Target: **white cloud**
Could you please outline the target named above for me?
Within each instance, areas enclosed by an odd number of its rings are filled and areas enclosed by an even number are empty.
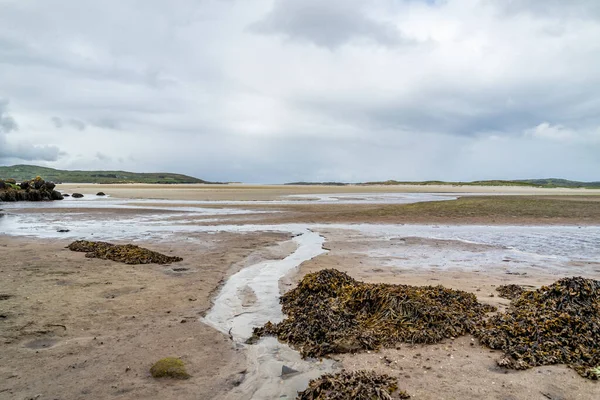
[[[479,1],[475,0],[417,1],[376,0],[372,2],[327,1],[231,0],[182,0],[172,4],[160,0],[132,1],[79,2],[74,0],[6,0],[0,3],[0,96],[11,100],[10,116],[0,114],[5,121],[18,122],[19,134],[0,133],[4,164],[9,143],[14,156],[17,141],[48,147],[42,158],[55,167],[180,171],[212,180],[279,181],[296,180],[451,179],[510,178],[516,176],[561,176],[579,179],[600,179],[592,172],[600,170],[598,131],[600,124],[600,71],[600,20],[596,1],[551,2],[542,10],[535,1]],[[556,163],[556,158],[573,160],[571,164]]]
[[[578,134],[573,131],[568,129],[561,125],[552,125],[546,122],[544,122],[531,129],[526,130],[526,135],[536,138],[552,140],[559,141],[572,141],[578,138]]]

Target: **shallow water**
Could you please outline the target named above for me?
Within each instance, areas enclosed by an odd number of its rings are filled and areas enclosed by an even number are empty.
[[[249,361],[248,370],[244,383],[231,394],[231,398],[271,399],[276,398],[295,398],[297,391],[305,389],[309,381],[333,369],[333,362],[329,360],[321,362],[302,360],[297,352],[273,338],[266,338],[251,346],[242,344],[251,336],[253,328],[261,326],[268,322],[280,322],[284,317],[279,304],[279,280],[302,263],[326,252],[322,247],[325,238],[307,229],[303,229],[293,232],[299,234],[293,240],[298,245],[297,250],[282,260],[268,260],[243,269],[229,278],[215,300],[212,308],[202,321],[229,335],[240,345],[246,347]],[[299,372],[285,377],[281,377],[283,365]],[[250,290],[252,297],[252,302],[245,302],[246,298]]]

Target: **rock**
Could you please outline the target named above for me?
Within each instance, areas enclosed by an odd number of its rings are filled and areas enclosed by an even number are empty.
[[[298,373],[300,372],[296,370],[285,365],[283,365],[282,368],[281,376],[284,377],[289,376],[289,375]]]
[[[41,188],[45,183],[45,182],[42,178],[38,176],[32,182],[34,188],[37,189],[41,189]]]
[[[71,231],[68,229],[60,229],[56,231],[59,233],[66,233]]]
[[[0,190],[2,190],[6,188],[7,186],[5,182],[3,181],[5,180],[0,180]]]
[[[77,193],[73,193],[72,196],[74,198],[83,198],[84,196],[83,194]]]
[[[100,196],[105,196],[107,195],[103,192],[99,192],[95,195]]]
[[[62,194],[63,197],[70,197],[70,194]]]
[[[63,196],[58,192],[54,190],[55,184],[51,182],[45,182],[41,177],[37,177],[30,181],[25,181],[17,185],[14,179],[9,179],[2,181],[2,185],[0,185],[0,201],[39,201],[62,200]]]

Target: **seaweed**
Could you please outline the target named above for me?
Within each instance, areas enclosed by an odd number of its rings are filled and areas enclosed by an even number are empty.
[[[310,381],[307,388],[303,392],[299,392],[296,400],[390,400],[394,398],[399,399],[409,399],[410,397],[406,392],[402,391],[397,392],[397,383],[395,379],[387,375],[381,375],[371,371],[359,370],[361,371],[349,372],[344,371],[336,374],[325,374],[318,378]]]
[[[511,300],[515,300],[521,296],[525,291],[521,286],[514,284],[510,284],[506,285],[497,286],[496,291],[499,292],[499,297]]]
[[[549,286],[544,286],[538,290],[524,292],[517,300],[512,302],[509,311],[494,316],[484,323],[476,335],[480,338],[481,343],[493,349],[501,350],[506,354],[497,364],[512,369],[526,369],[536,366],[556,364],[565,364],[572,368],[582,376],[591,379],[600,379],[600,361],[600,281],[578,277],[561,279]]]
[[[158,361],[151,367],[150,371],[151,375],[155,378],[164,378],[183,379],[187,379],[191,377],[187,372],[184,364],[182,360],[178,358],[171,357],[167,357],[162,359]]]
[[[85,252],[87,258],[95,258],[104,259],[121,262],[128,264],[148,264],[152,263],[161,264],[167,264],[182,261],[181,257],[168,256],[134,245],[129,244],[125,245],[116,245],[106,242],[97,241],[99,242],[80,240],[74,242],[67,246],[70,250],[80,252]]]
[[[266,335],[273,335],[297,348],[304,357],[321,357],[329,354],[354,352],[394,346],[399,342],[420,343],[435,343],[444,339],[475,332],[487,312],[495,311],[494,307],[478,303],[475,294],[445,288],[441,286],[428,286],[420,287],[404,285],[378,284],[369,284],[357,281],[346,274],[334,269],[326,269],[305,276],[297,287],[281,297],[282,309],[288,318],[277,324],[267,322],[263,327],[255,328],[249,344]]]

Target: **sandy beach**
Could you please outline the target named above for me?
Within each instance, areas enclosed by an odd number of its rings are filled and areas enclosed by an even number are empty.
[[[506,309],[510,302],[497,296],[496,287],[510,282],[534,289],[573,274],[596,279],[600,276],[600,234],[599,203],[590,190],[499,188],[443,188],[359,187],[249,186],[60,185],[63,192],[82,192],[85,199],[50,203],[2,204],[0,223],[0,316],[0,395],[1,399],[167,398],[190,399],[248,399],[291,398],[311,378],[311,372],[370,369],[398,377],[399,387],[418,399],[592,399],[600,393],[598,382],[587,381],[565,366],[545,366],[523,371],[503,370],[495,364],[501,353],[482,346],[470,335],[427,346],[400,345],[394,350],[334,356],[329,365],[300,360],[296,352],[280,344],[257,346],[243,344],[251,325],[277,314],[278,295],[263,285],[276,285],[280,294],[293,287],[306,273],[333,267],[363,281],[442,286],[474,293],[480,301]],[[461,189],[468,195],[494,194],[518,198],[559,198],[576,205],[570,214],[514,216],[475,215],[471,220],[428,211],[415,221],[403,214],[381,215],[382,206],[399,210],[420,198],[402,199],[403,193],[443,193],[455,195]],[[102,240],[140,245],[185,260],[171,265],[130,265],[90,258],[64,248],[75,239]],[[184,381],[155,380],[148,372],[153,362],[168,355],[183,359],[192,378]],[[222,299],[230,284],[235,301],[208,322],[215,300]],[[297,368],[301,373],[293,378],[280,377],[282,364]],[[312,233],[324,242],[300,241]],[[317,200],[324,195],[344,195],[334,200]],[[109,194],[108,199],[94,196],[99,190]],[[455,200],[438,201],[448,209]],[[298,204],[294,195],[309,196]],[[428,207],[426,202],[409,205]]]

